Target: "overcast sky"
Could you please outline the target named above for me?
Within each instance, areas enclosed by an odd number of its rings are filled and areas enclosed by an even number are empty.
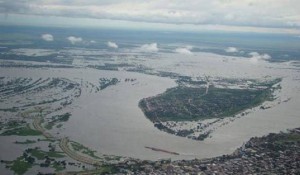
[[[100,22],[106,21],[110,21],[116,25],[116,21],[124,21],[125,26],[131,23],[144,25],[148,23],[156,23],[165,24],[170,26],[174,25],[183,24],[189,26],[212,26],[230,29],[231,28],[235,29],[239,28],[241,29],[254,28],[258,30],[269,28],[282,28],[271,30],[290,31],[297,32],[300,28],[300,0],[154,0],[150,1],[134,0],[0,0],[0,13],[3,15],[1,21],[12,22],[19,20],[25,22],[38,17],[41,21],[46,22],[42,18],[49,18],[49,16],[56,16],[58,21],[68,17],[72,18],[73,22],[85,24],[87,20],[79,22],[82,18],[93,20],[100,19]]]

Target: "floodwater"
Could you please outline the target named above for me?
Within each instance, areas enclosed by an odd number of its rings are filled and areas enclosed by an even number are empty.
[[[71,111],[72,115],[58,135],[58,137],[68,137],[73,140],[83,144],[97,151],[102,154],[107,154],[154,160],[163,158],[182,159],[205,158],[231,153],[245,142],[254,136],[259,136],[300,126],[300,110],[299,106],[300,102],[300,77],[299,70],[295,69],[286,63],[270,63],[262,61],[255,63],[249,61],[249,60],[203,53],[203,54],[182,57],[175,54],[169,55],[165,55],[159,60],[148,60],[144,64],[157,70],[171,71],[187,75],[196,76],[215,76],[233,78],[262,78],[266,76],[277,77],[282,77],[283,80],[281,84],[282,88],[279,98],[283,101],[291,97],[290,101],[281,103],[270,109],[264,110],[257,110],[218,129],[210,135],[213,136],[203,141],[196,141],[185,138],[179,137],[159,131],[153,125],[144,115],[138,106],[138,102],[143,98],[156,95],[163,92],[168,88],[176,86],[176,83],[171,79],[129,72],[119,71],[105,71],[82,68],[70,69],[27,69],[1,68],[0,71],[1,76],[32,77],[64,77],[84,84],[86,81],[98,84],[99,78],[117,78],[123,81],[114,86],[111,86],[97,93],[90,93],[88,88],[84,89],[81,96],[64,110]],[[145,148],[145,146],[158,148],[180,153],[179,156],[153,151]],[[125,78],[132,78],[137,80],[133,82],[124,82]]]

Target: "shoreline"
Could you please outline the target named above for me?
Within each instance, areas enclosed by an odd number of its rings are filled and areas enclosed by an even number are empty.
[[[269,173],[271,172],[275,174],[295,174],[300,173],[299,163],[300,149],[300,128],[296,128],[288,131],[289,132],[271,133],[262,137],[253,137],[233,152],[233,153],[206,159],[182,160],[173,161],[169,160],[147,161],[131,160],[115,165],[115,173],[124,174],[128,174],[132,173],[137,174],[147,174],[151,173],[158,174],[183,174],[181,173],[197,174],[202,173],[207,174],[211,174],[215,172],[226,174],[258,174]]]

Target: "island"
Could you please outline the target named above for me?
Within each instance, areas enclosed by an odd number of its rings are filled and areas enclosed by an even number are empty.
[[[168,133],[184,137],[188,137],[197,140],[203,140],[209,136],[210,131],[201,132],[207,125],[198,121],[203,121],[211,119],[217,119],[207,124],[211,124],[227,117],[233,117],[239,114],[244,115],[246,114],[245,110],[256,107],[262,104],[266,101],[272,101],[274,98],[273,92],[277,89],[281,89],[278,83],[282,80],[277,79],[261,82],[246,80],[229,80],[225,79],[219,80],[215,80],[213,83],[208,80],[206,84],[204,80],[194,81],[188,78],[182,79],[177,80],[179,85],[176,87],[168,89],[163,93],[153,97],[144,98],[139,102],[139,106],[145,115],[154,125],[157,128]],[[185,129],[178,129],[178,125],[182,125],[183,122],[188,122],[192,124],[199,123],[194,129],[189,128]],[[195,136],[195,132],[199,132],[199,136]],[[231,84],[237,87],[227,87]],[[261,109],[265,109],[268,107],[261,106]],[[223,85],[226,81],[226,86]]]

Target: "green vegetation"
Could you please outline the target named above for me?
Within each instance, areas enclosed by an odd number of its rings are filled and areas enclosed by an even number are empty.
[[[27,123],[26,122],[22,120],[22,121],[15,120],[11,120],[7,122],[8,123],[2,122],[4,123],[0,122],[0,127],[4,129],[12,129],[23,126]]]
[[[48,156],[52,158],[61,158],[65,157],[63,154],[63,152],[51,151],[49,152],[45,152],[47,155]]]
[[[81,174],[97,175],[113,174],[114,174],[118,173],[118,169],[113,165],[103,165],[103,166],[96,168],[98,169],[92,170],[85,170],[80,172],[76,172],[79,174],[83,173]]]
[[[0,111],[7,112],[17,112],[18,110],[18,108],[14,107],[10,108],[0,109]]]
[[[17,160],[12,161],[10,169],[16,173],[16,174],[21,175],[25,173],[26,171],[32,167],[32,164],[28,163],[23,156],[20,157],[16,159]]]
[[[57,128],[61,128],[63,125],[64,124],[59,124],[55,127]]]
[[[105,78],[100,78],[99,81],[100,86],[100,90],[102,90],[110,86],[115,85],[120,81],[116,78],[109,79]]]
[[[264,86],[268,88],[272,88],[272,86],[282,81],[282,78],[276,78],[276,79],[268,81],[262,82],[257,82],[251,87],[258,86]],[[278,88],[281,88],[280,84]]]
[[[291,142],[299,142],[300,140],[300,135],[298,134],[293,134],[295,133],[291,134],[286,138],[286,141]]]
[[[17,128],[16,128],[4,131],[2,134],[1,132],[1,136],[9,136],[13,135],[24,136],[37,136],[43,134],[39,131],[31,129],[28,125],[23,127]]]
[[[54,163],[51,164],[51,167],[55,169],[55,172],[57,172],[61,171],[65,169],[65,166],[62,164],[54,162]]]
[[[298,133],[281,133],[281,138],[277,138],[277,141],[275,143],[279,144],[283,144],[291,142],[298,143],[296,142],[300,142],[300,134]]]
[[[34,149],[28,152],[32,154],[31,155],[35,157],[40,160],[43,160],[45,158],[46,154],[44,153],[45,152],[37,149]]]
[[[101,158],[95,155],[96,151],[94,151],[86,147],[79,143],[73,141],[69,142],[71,143],[72,148],[76,151],[80,152],[94,158],[99,159]]]
[[[105,70],[118,71],[119,66],[120,68],[123,67],[130,67],[135,66],[130,64],[124,63],[116,64],[106,63],[103,65],[90,65],[87,67],[94,68],[100,70]]]
[[[272,89],[268,88],[256,90],[244,89],[228,89],[211,87],[206,95],[206,88],[196,88],[180,86],[178,87],[169,89],[164,93],[155,97],[144,99],[140,101],[139,105],[145,114],[152,122],[167,121],[190,121],[202,119],[215,118],[221,118],[234,115],[246,109],[254,107],[259,105],[267,100],[272,100]]]
[[[152,68],[147,67],[143,65],[135,65],[137,66],[130,67],[126,69],[126,71],[133,72],[137,72],[145,74],[149,74],[153,75],[154,73]]]
[[[21,142],[23,141],[16,141],[15,144],[32,144],[37,142],[34,140],[30,140],[26,139],[26,141]]]
[[[57,161],[53,158],[61,158],[65,156],[60,152],[51,151],[49,152],[43,151],[38,148],[29,148],[24,151],[22,156],[18,157],[16,160],[12,161],[1,160],[1,164],[2,163],[6,164],[6,167],[9,168],[17,174],[21,175],[28,171],[27,170],[33,166],[39,165],[41,167],[50,167],[54,168],[56,172],[65,169],[66,165],[66,161]],[[37,163],[36,159],[40,160]]]
[[[72,115],[70,113],[66,113],[62,115],[60,115],[57,117],[57,121],[61,122],[65,122],[69,120],[69,117]]]
[[[108,166],[103,166],[99,169],[98,173],[102,175],[103,174],[111,174],[116,173],[116,171],[114,167],[112,166],[106,165]]]
[[[178,76],[178,79],[176,81],[178,85],[182,85],[186,84],[193,85],[200,85],[207,84],[207,82],[202,80],[195,81],[191,79],[193,78],[186,76]]]
[[[42,160],[47,156],[51,158],[61,158],[65,157],[62,152],[58,152],[54,151],[47,152],[39,149],[28,149],[28,151],[26,151],[32,155],[32,156],[38,158],[36,159]]]
[[[51,121],[46,124],[45,128],[49,130],[53,128],[53,126],[57,124],[57,123],[64,122],[68,121],[70,116],[72,115],[70,113],[66,113],[61,115],[52,116]],[[63,125],[61,124],[60,124],[61,126],[60,127]]]
[[[204,140],[208,137],[209,137],[210,132],[206,132],[208,133],[200,134],[197,138],[197,140],[203,141]]]
[[[49,142],[55,142],[55,140],[46,138],[44,139],[37,139],[40,143],[40,141]]]
[[[50,122],[45,125],[45,129],[50,130],[52,129],[55,124],[54,122]]]

